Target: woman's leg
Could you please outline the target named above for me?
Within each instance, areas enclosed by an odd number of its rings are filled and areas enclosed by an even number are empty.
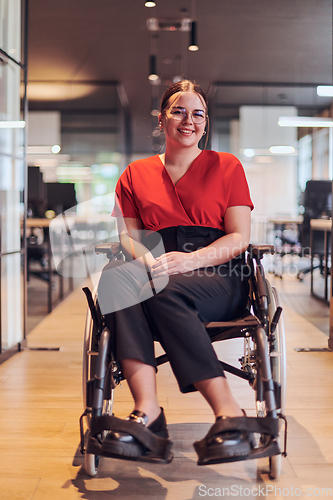
[[[122,369],[131,391],[135,404],[134,408],[127,419],[121,423],[120,430],[117,423],[111,429],[102,444],[102,454],[112,457],[161,463],[169,463],[173,457],[171,450],[172,443],[169,439],[166,420],[163,409],[159,407],[156,394],[156,373],[155,368],[135,359],[124,359],[121,363]]]
[[[171,444],[168,438],[167,424],[164,413],[159,406],[156,393],[156,365],[154,349],[154,340],[141,305],[140,293],[145,283],[149,285],[152,296],[152,291],[148,278],[147,273],[136,266],[120,262],[111,262],[104,270],[99,284],[98,297],[102,314],[114,340],[111,348],[117,361],[120,365],[128,384],[134,400],[134,409],[124,422],[114,421],[113,427],[103,441],[102,446],[102,454],[113,457],[162,462],[168,462],[173,458],[170,452]]]
[[[104,269],[99,283],[98,296],[99,303],[107,325],[114,339],[112,348],[115,358],[120,364],[134,399],[134,410],[142,411],[148,416],[149,422],[154,420],[160,412],[156,394],[156,368],[153,337],[140,303],[140,292],[145,283],[149,283],[146,272],[135,266],[122,261],[112,261]]]
[[[214,271],[209,275],[202,271],[188,275],[177,275],[171,276],[168,286],[158,294],[143,303],[143,307],[152,329],[166,351],[182,392],[189,392],[195,388],[200,391],[212,408],[215,415],[236,416],[244,415],[232,395],[224,375],[222,367],[218,360],[208,335],[204,327],[203,322],[228,320],[237,316],[246,303],[247,288],[237,276],[230,276],[227,269],[224,276]]]
[[[213,321],[224,321],[237,317],[246,303],[247,288],[237,276],[200,275],[198,271],[191,277],[184,275],[171,276],[169,285],[157,295],[143,303],[147,317],[166,351],[182,392],[188,392],[194,387],[199,390],[213,410],[216,420],[206,436],[200,441],[193,443],[198,456],[198,465],[204,465],[246,459],[251,453],[250,437],[243,420],[244,415],[232,394],[203,323]]]
[[[214,378],[201,381],[194,384],[197,390],[201,393],[213,410],[215,417],[222,416],[227,416],[232,417],[239,416],[243,416],[243,413],[237,402],[232,394],[228,383],[225,377],[216,377]]]
[[[148,425],[157,418],[161,411],[158,403],[156,391],[156,372],[155,368],[140,361],[135,359],[124,359],[121,363],[123,373],[128,383],[135,404],[134,409],[145,413],[148,417],[147,425]]]

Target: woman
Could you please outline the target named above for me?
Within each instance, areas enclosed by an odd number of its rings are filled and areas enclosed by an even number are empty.
[[[144,434],[149,441],[150,434],[166,440],[168,436],[165,418],[156,398],[156,373],[153,338],[157,338],[165,349],[182,393],[197,389],[211,406],[217,422],[245,416],[232,395],[222,369],[202,322],[222,321],[237,317],[244,310],[248,292],[247,283],[242,273],[245,262],[243,254],[249,243],[250,233],[250,212],[253,207],[242,165],[233,155],[199,149],[198,143],[208,130],[207,99],[202,89],[192,82],[185,80],[172,85],[162,97],[158,126],[165,132],[166,153],[131,163],[117,183],[115,215],[119,217],[121,241],[126,251],[136,259],[130,273],[121,262],[109,263],[102,275],[99,288],[99,300],[102,312],[116,311],[105,315],[108,326],[115,335],[116,356],[134,399],[134,410],[121,427],[121,432],[111,431],[103,443],[103,450],[110,456],[140,460],[163,460],[161,455],[153,457],[135,430],[145,428]],[[232,429],[207,436],[205,443],[205,460],[197,463],[214,463],[247,457],[250,452],[249,438],[246,432]],[[157,231],[162,238],[165,250],[161,256],[141,249],[138,235],[142,230]],[[117,299],[133,296],[123,307],[110,304],[110,289],[116,290]],[[149,248],[149,238],[142,243]],[[163,459],[168,462],[173,456],[169,455]]]

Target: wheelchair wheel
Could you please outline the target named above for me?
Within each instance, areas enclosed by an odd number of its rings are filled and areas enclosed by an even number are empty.
[[[82,374],[83,392],[83,404],[84,410],[87,406],[87,383],[91,378],[95,371],[93,364],[96,363],[96,355],[91,355],[92,351],[93,337],[93,331],[94,327],[89,307],[86,316],[83,351],[83,370]]]
[[[83,400],[84,408],[89,408],[90,404],[87,388],[87,382],[93,379],[95,375],[98,352],[97,344],[95,341],[95,329],[89,307],[88,309],[86,317],[83,352],[83,374],[82,378],[83,384]],[[98,470],[99,460],[99,456],[94,454],[85,453],[85,465],[84,465],[86,473],[90,476],[95,476]],[[114,396],[114,388],[111,391],[111,399],[105,400],[103,402],[103,415],[112,415]],[[90,421],[91,417],[89,413],[87,416],[88,423],[88,427],[90,427]]]
[[[283,313],[279,320],[274,334],[274,338],[270,341],[270,356],[273,381],[280,386],[280,404],[279,413],[285,414],[286,394],[286,357],[285,334],[283,318]],[[269,314],[269,322],[270,324],[276,310],[280,305],[277,291],[267,280],[267,285],[269,296],[269,304],[268,308]]]
[[[274,333],[274,337],[269,341],[270,349],[270,357],[273,380],[278,389],[279,397],[278,412],[284,415],[286,399],[286,359],[285,336],[283,316],[281,315]],[[278,295],[274,286],[273,288],[267,279],[266,281],[269,301],[268,310],[270,324],[277,308],[280,306]],[[281,454],[269,457],[269,475],[270,479],[277,479],[280,475],[282,458]]]
[[[85,453],[85,463],[84,467],[85,467],[86,474],[92,477],[96,475],[98,471],[99,460],[99,456],[93,454]]]
[[[280,317],[273,335],[271,335],[271,323],[277,308],[280,306],[277,292],[275,288],[266,280],[268,295],[268,324],[269,336],[268,340],[270,361],[272,376],[274,384],[277,409],[278,414],[284,414],[285,410],[286,392],[286,364],[285,337],[283,319],[282,314]],[[256,370],[257,374],[256,379],[256,409],[258,417],[265,417],[266,413],[266,405],[264,400],[263,385],[261,378],[260,371]],[[277,479],[281,472],[282,454],[269,457],[269,475],[270,479]],[[263,444],[266,442],[267,436],[262,435],[258,438]],[[277,438],[278,443],[281,441]]]

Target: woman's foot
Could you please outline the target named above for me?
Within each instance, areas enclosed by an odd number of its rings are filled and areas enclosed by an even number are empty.
[[[172,460],[173,456],[170,452],[171,442],[168,438],[168,433],[166,421],[163,408],[160,408],[160,415],[148,425],[148,416],[144,413],[135,409],[125,421],[116,420],[120,425],[121,430],[117,429],[117,424],[115,430],[111,430],[103,442],[102,450],[105,455],[117,458],[123,458],[133,460],[138,460],[167,463]]]
[[[198,455],[198,465],[204,465],[234,461],[246,459],[251,451],[250,437],[248,432],[244,428],[244,420],[245,412],[239,417],[218,416],[215,423],[211,428],[206,436],[200,441],[194,443],[194,447]]]
[[[131,415],[140,414],[144,414],[145,416],[145,424],[147,427],[153,422],[160,417],[161,413],[163,413],[162,408],[157,404],[146,404],[148,403],[140,405],[141,404],[135,404],[135,407],[133,411],[128,418],[129,420],[131,416]]]
[[[161,437],[168,438],[167,424],[166,421],[163,408],[160,408],[160,412],[157,418],[155,419],[148,425],[149,420],[148,416],[144,413],[135,409],[126,420],[134,421],[139,424],[144,425],[148,429],[155,434],[159,435]],[[136,438],[127,433],[110,431],[106,438],[107,440],[111,440],[119,442],[134,443],[138,443]]]

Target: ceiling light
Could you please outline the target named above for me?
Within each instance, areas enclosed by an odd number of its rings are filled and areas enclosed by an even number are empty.
[[[58,165],[58,161],[57,159],[49,158],[39,158],[35,161],[35,165],[38,166],[48,168],[54,168]]]
[[[251,158],[255,156],[255,152],[254,149],[248,148],[246,148],[243,153],[246,157]]]
[[[298,154],[294,147],[285,145],[283,146],[273,146],[270,148],[257,148],[255,149],[251,148],[239,149],[239,153],[249,159],[252,159],[257,162],[257,158],[260,157],[264,158],[271,157],[276,154],[282,154],[294,156]],[[283,151],[282,148],[288,148]]]
[[[0,128],[24,128],[25,126],[25,121],[0,121]]]
[[[45,217],[48,219],[52,219],[55,218],[56,214],[55,211],[51,210],[47,210],[45,213]]]
[[[52,146],[27,146],[27,153],[29,156],[34,155],[44,155],[59,154],[61,150],[61,146],[57,144],[56,144]]]
[[[281,154],[285,155],[287,154],[291,154],[295,153],[295,149],[293,146],[283,145],[277,145],[275,146],[271,146],[269,149],[269,151],[273,154]]]
[[[65,82],[54,83],[50,82],[29,82],[27,92],[29,100],[38,101],[64,101],[82,98],[96,91],[96,84],[77,83],[73,82],[69,85],[66,80]]]
[[[148,31],[190,31],[191,27],[191,20],[188,18],[149,18],[146,22]]]
[[[172,83],[176,83],[182,81],[183,77],[181,75],[177,75],[173,77],[172,82]]]
[[[52,149],[51,146],[27,146],[27,153],[28,155],[33,154],[50,154],[52,153]]]
[[[51,149],[52,153],[54,154],[58,154],[61,150],[61,149],[60,145],[53,145]]]
[[[152,81],[158,80],[157,69],[156,56],[154,55],[150,55],[149,64],[149,74],[148,79]]]
[[[156,6],[156,3],[153,1],[146,1],[145,3],[145,7],[151,8]]]
[[[318,86],[317,87],[317,94],[318,96],[333,97],[333,86],[325,85],[320,85]]]
[[[199,48],[197,44],[197,23],[196,21],[192,21],[191,26],[190,38],[190,42],[188,48],[188,50],[193,51],[197,51]]]
[[[90,176],[91,172],[89,167],[63,166],[61,167],[57,167],[56,172],[58,176],[70,177],[83,176]]]
[[[284,127],[333,127],[333,122],[331,118],[314,117],[292,116],[281,116],[278,120],[279,126]]]

